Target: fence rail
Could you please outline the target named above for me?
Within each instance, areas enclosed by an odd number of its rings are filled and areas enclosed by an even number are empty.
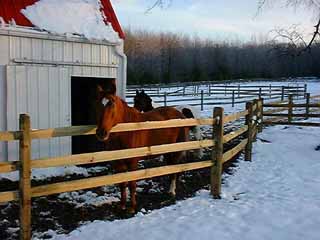
[[[7,202],[17,200],[20,202],[20,230],[21,239],[31,239],[31,198],[70,191],[73,191],[137,180],[187,171],[211,167],[211,171],[212,195],[217,198],[221,195],[221,184],[222,164],[230,160],[237,154],[243,150],[251,151],[251,147],[248,148],[248,144],[252,144],[255,128],[254,129],[253,118],[259,118],[259,114],[262,110],[262,104],[258,105],[259,101],[254,101],[256,102],[244,111],[225,116],[223,113],[223,108],[215,108],[215,113],[212,118],[206,119],[195,119],[171,120],[158,122],[130,123],[119,124],[112,129],[112,132],[120,132],[161,129],[162,128],[185,127],[204,125],[213,125],[214,139],[176,143],[112,151],[106,151],[65,156],[34,160],[31,159],[32,139],[48,138],[68,136],[85,135],[95,134],[95,126],[75,126],[63,128],[32,130],[29,116],[24,114],[20,115],[20,130],[13,132],[0,132],[0,141],[8,141],[19,140],[20,144],[20,160],[7,163],[0,163],[0,173],[10,172],[18,170],[20,173],[20,180],[19,189],[12,191],[0,192],[0,202]],[[31,187],[31,169],[72,165],[91,164],[102,162],[114,161],[129,158],[163,154],[173,152],[198,149],[212,147],[213,149],[212,155],[213,159],[197,162],[158,167],[97,177],[93,177],[77,180]],[[223,130],[225,124],[239,119],[243,117],[246,117],[247,123],[235,131],[224,135]],[[229,151],[224,152],[223,145],[228,142],[238,137],[243,134],[246,134],[246,138]],[[251,160],[250,153],[246,153],[246,160]]]
[[[164,88],[151,89],[147,90],[147,87],[142,87],[147,91],[149,96],[157,99],[153,101],[164,106],[174,106],[182,104],[186,104],[196,106],[201,106],[202,111],[205,105],[213,105],[230,104],[233,106],[238,103],[244,103],[253,99],[256,98],[281,99],[282,101],[290,95],[293,95],[297,97],[304,98],[307,91],[307,85],[300,86],[300,85],[295,86],[261,85],[263,86],[255,85],[248,86],[232,85],[212,85],[208,84],[205,88],[200,86],[187,86],[175,91]],[[127,101],[129,104],[133,104],[133,98],[135,95],[136,88],[127,90]]]
[[[263,104],[263,116],[271,117],[267,119],[264,119],[263,124],[284,125],[288,125],[311,126],[320,126],[320,123],[310,122],[301,122],[293,121],[293,118],[303,118],[306,120],[310,118],[316,118],[320,117],[320,113],[314,113],[319,111],[320,107],[320,103],[312,103],[311,100],[320,98],[320,95],[312,96],[308,93],[306,93],[306,98],[305,103],[294,103],[293,96],[289,94],[288,101],[269,103]],[[300,113],[293,113],[299,109]],[[265,111],[265,108],[269,108],[269,110]],[[304,110],[304,114],[300,112]],[[283,113],[283,111],[287,111],[287,113]],[[273,118],[277,116],[279,118]]]

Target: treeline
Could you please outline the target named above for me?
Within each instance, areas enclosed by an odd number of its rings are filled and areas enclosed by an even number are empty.
[[[156,33],[145,31],[134,31],[126,30],[125,51],[128,58],[128,84],[158,83],[210,81],[246,78],[267,78],[290,77],[313,76],[320,76],[320,43],[314,45],[311,52],[306,52],[298,56],[293,56],[280,51],[284,46],[266,41],[251,41],[246,43],[238,42],[219,42],[208,39],[204,40],[197,37],[193,37],[170,33]]]

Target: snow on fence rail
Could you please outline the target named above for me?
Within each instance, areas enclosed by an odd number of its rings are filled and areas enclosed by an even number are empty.
[[[31,238],[31,198],[66,192],[79,190],[137,180],[211,167],[211,189],[212,195],[216,198],[220,198],[221,188],[221,184],[222,164],[228,161],[240,152],[245,149],[245,160],[251,160],[251,154],[252,144],[259,129],[257,125],[262,117],[262,102],[258,100],[246,103],[246,110],[226,116],[224,115],[223,108],[219,107],[214,108],[213,118],[207,119],[194,119],[172,120],[157,122],[129,123],[119,124],[112,129],[112,132],[120,132],[177,127],[181,127],[203,125],[212,125],[214,139],[160,145],[113,151],[106,151],[65,156],[35,160],[31,160],[32,139],[95,134],[95,126],[75,126],[63,128],[36,130],[31,129],[30,117],[25,114],[20,114],[20,130],[13,132],[0,132],[0,141],[9,141],[18,140],[20,143],[20,148],[19,161],[7,163],[0,163],[0,173],[10,172],[18,170],[20,172],[19,185],[19,190],[3,192],[0,192],[0,202],[7,202],[16,200],[20,200],[20,231],[21,239],[28,240]],[[71,165],[91,164],[101,162],[105,162],[137,157],[161,154],[180,151],[199,149],[208,147],[213,147],[213,159],[197,162],[144,169],[130,172],[119,173],[105,176],[93,177],[33,187],[31,185],[31,170],[34,168],[42,168]],[[228,123],[239,119],[243,117],[247,118],[245,124],[237,130],[228,134],[224,135],[224,125]],[[246,138],[230,150],[224,152],[224,144],[236,138],[244,133]]]

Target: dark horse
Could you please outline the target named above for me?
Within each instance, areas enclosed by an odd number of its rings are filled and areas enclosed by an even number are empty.
[[[158,121],[173,119],[182,119],[185,117],[180,112],[173,108],[169,107],[162,107],[150,112],[145,113],[141,113],[133,107],[129,107],[125,101],[115,95],[116,91],[115,82],[105,89],[100,86],[97,87],[98,92],[97,103],[97,126],[96,135],[99,140],[106,142],[107,150],[115,150],[141,147],[165,144],[188,141],[189,128],[172,128],[152,130],[134,131],[130,132],[110,133],[110,129],[119,123]],[[114,161],[114,167],[117,172],[133,171],[137,169],[138,161],[142,158],[140,157],[129,159]],[[130,213],[136,211],[136,181],[131,181],[129,185],[131,201]],[[184,155],[184,152],[177,152],[173,153],[164,154],[164,159],[170,164],[178,163]],[[121,208],[126,209],[126,191],[127,183],[120,184],[121,192]],[[176,181],[176,174],[170,176],[171,180],[170,190],[169,191],[173,196],[175,195]]]
[[[142,90],[140,92],[136,89],[136,94],[134,98],[134,108],[135,108],[141,112],[148,112],[153,110],[157,108],[157,104],[154,104],[150,96]],[[185,118],[200,118],[200,112],[195,107],[188,105],[181,105],[174,107],[183,114]],[[195,126],[190,128],[194,135],[196,140],[202,140],[201,130],[199,126]],[[202,149],[197,149],[196,151],[195,149],[196,156],[200,158],[202,157],[203,153]]]

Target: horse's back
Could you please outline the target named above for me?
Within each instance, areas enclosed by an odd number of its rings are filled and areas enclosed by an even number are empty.
[[[188,134],[189,128],[185,127],[186,128],[171,128],[163,129],[151,130],[147,132],[146,137],[148,143],[145,145],[152,145],[167,144],[177,142],[182,142],[188,140]],[[184,115],[173,107],[160,107],[148,112],[144,113],[144,121],[162,121],[174,119],[185,119]]]
[[[174,119],[183,119],[185,118],[183,114],[176,109],[172,107],[158,107],[160,108],[156,108],[151,111],[147,112],[143,114],[143,117],[145,121],[158,121]]]

